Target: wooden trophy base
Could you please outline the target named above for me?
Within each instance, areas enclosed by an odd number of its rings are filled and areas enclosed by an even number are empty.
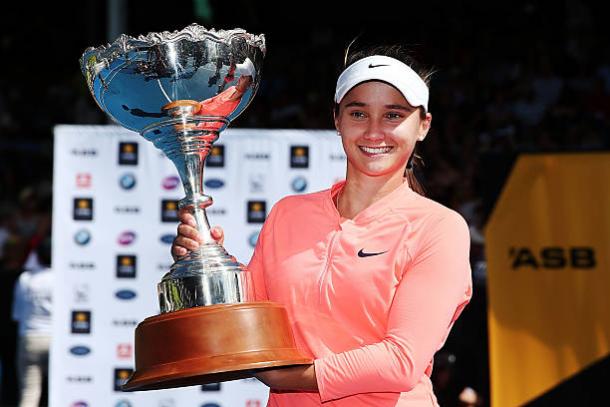
[[[226,381],[249,377],[258,369],[312,363],[311,359],[301,354],[296,348],[285,307],[271,302],[251,302],[197,307],[149,317],[137,326],[135,334],[135,358],[136,370],[123,387],[124,391],[154,390]]]

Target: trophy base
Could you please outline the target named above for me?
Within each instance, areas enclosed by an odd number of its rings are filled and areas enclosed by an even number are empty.
[[[235,303],[191,308],[149,317],[137,326],[135,336],[136,370],[122,388],[125,391],[155,390],[226,381],[250,377],[259,369],[312,363],[311,359],[303,355],[296,348],[286,311],[283,306],[270,302]]]

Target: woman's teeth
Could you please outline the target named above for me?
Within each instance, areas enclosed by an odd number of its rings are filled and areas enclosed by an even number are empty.
[[[360,149],[364,152],[370,154],[380,154],[387,153],[393,148],[391,147],[371,147],[359,146]]]

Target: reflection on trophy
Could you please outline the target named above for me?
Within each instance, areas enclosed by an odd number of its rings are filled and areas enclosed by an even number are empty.
[[[212,238],[205,209],[212,204],[212,198],[203,193],[204,162],[220,132],[249,105],[258,87],[265,48],[265,36],[249,34],[240,29],[225,31],[208,30],[194,24],[181,31],[153,33],[135,38],[122,35],[114,43],[85,51],[81,59],[81,66],[91,92],[99,106],[119,124],[140,134],[164,152],[177,167],[186,195],[179,205],[192,213],[203,241],[198,251],[192,252],[176,261],[158,285],[158,291],[161,314],[146,319],[138,325],[135,335],[135,372],[124,386],[123,390],[150,390],[229,380],[250,376],[255,369],[310,363],[309,359],[297,351],[285,308],[272,302],[251,302],[248,272]]]

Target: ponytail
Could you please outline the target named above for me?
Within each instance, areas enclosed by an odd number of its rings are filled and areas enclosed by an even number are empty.
[[[418,168],[423,167],[423,161],[421,157],[414,151],[409,160],[406,167],[405,172],[405,176],[408,182],[411,189],[421,195],[426,197],[426,192],[423,186],[418,180],[414,170],[416,166]]]

